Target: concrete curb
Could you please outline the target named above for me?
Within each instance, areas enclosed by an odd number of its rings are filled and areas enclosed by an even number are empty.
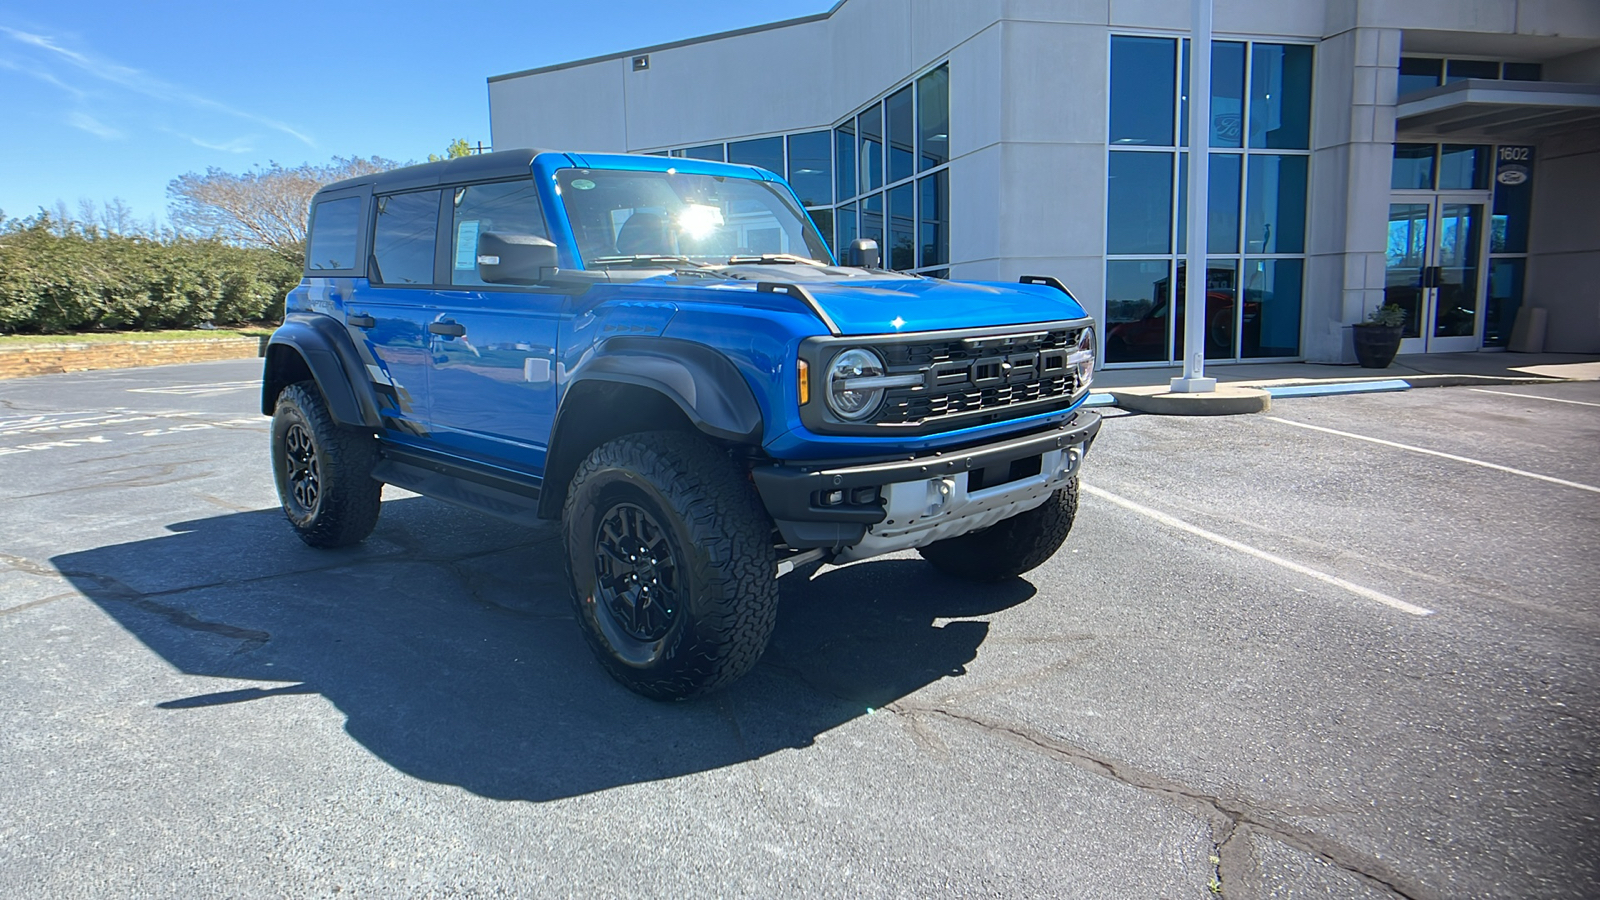
[[[264,336],[230,336],[203,339],[97,342],[64,340],[57,342],[0,347],[0,379],[93,370],[157,366],[230,359],[254,358],[264,356],[268,338]]]
[[[1266,391],[1258,388],[1219,384],[1214,392],[1202,393],[1172,393],[1165,387],[1153,387],[1112,389],[1108,392],[1121,408],[1150,414],[1188,416],[1215,416],[1253,414],[1268,411],[1271,406],[1271,395]]]

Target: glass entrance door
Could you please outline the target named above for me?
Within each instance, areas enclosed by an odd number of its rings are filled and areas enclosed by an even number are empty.
[[[1480,346],[1485,204],[1482,196],[1439,194],[1410,197],[1396,196],[1390,206],[1386,252],[1385,302],[1398,304],[1407,311],[1401,353],[1469,351]]]

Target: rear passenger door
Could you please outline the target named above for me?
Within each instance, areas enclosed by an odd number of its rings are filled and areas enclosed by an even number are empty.
[[[489,232],[549,235],[535,184],[531,177],[512,181],[446,187],[444,223],[447,227],[449,282],[434,294],[437,307],[430,323],[432,424],[436,444],[465,456],[539,472],[543,468],[556,405],[556,346],[559,321],[568,306],[568,296],[536,288],[488,285],[477,276],[478,235]]]
[[[360,282],[346,306],[347,322],[353,335],[359,335],[367,352],[369,373],[377,390],[386,428],[416,437],[426,433],[429,426],[429,334],[426,329],[433,317],[435,288],[440,259],[437,237],[443,192],[437,189],[374,196],[372,241],[365,283]]]

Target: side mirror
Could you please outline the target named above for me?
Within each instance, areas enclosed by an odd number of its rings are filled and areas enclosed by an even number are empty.
[[[851,242],[848,248],[846,256],[846,264],[850,266],[872,269],[879,268],[879,244],[873,239],[860,238]]]
[[[478,236],[477,267],[480,279],[490,284],[536,284],[546,279],[557,266],[559,254],[556,245],[546,238],[528,234],[484,232]]]

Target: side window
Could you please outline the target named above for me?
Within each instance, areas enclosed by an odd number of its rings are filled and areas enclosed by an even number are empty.
[[[478,235],[486,232],[529,234],[544,237],[548,236],[535,184],[530,180],[463,186],[454,189],[453,206],[451,269],[451,284],[478,286],[486,284],[478,278],[477,267]]]
[[[375,197],[377,210],[373,251],[374,270],[368,273],[374,282],[391,285],[426,285],[433,284],[440,190]]]
[[[357,237],[361,206],[360,198],[350,197],[316,203],[312,212],[307,261],[307,270],[347,270],[357,268]]]

